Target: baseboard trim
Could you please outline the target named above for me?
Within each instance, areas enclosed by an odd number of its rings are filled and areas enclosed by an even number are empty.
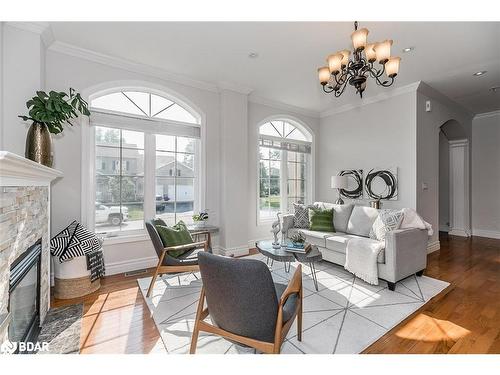
[[[110,263],[105,263],[106,271],[106,276],[112,275],[138,270],[138,269],[151,268],[156,266],[158,262],[158,257],[154,256],[150,256],[152,257],[147,257],[116,262]]]
[[[441,225],[440,227],[439,225],[439,231],[442,232],[449,232],[450,230],[449,226],[445,225]]]
[[[500,231],[494,231],[477,229],[473,229],[472,232],[473,236],[483,237],[496,239],[500,239]]]
[[[249,240],[246,246],[244,245],[236,247],[229,248],[225,248],[221,246],[214,247],[214,253],[223,255],[228,256],[235,256],[235,257],[248,255],[250,249],[254,249],[255,247],[256,242],[263,240],[271,240],[271,237],[268,237],[264,238],[252,240]]]
[[[437,241],[429,242],[427,246],[427,252],[428,254],[439,250],[440,248],[440,242],[438,239]]]
[[[470,237],[470,232],[469,234],[466,230],[460,229],[452,229],[447,233],[450,235],[455,236],[466,237]]]
[[[226,256],[232,256],[237,257],[247,255],[249,254],[249,248],[246,244],[242,246],[230,248],[225,248],[221,246],[214,248],[214,253]]]

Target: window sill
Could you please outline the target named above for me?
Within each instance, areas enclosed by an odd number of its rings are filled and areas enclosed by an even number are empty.
[[[110,245],[120,244],[124,243],[141,242],[150,240],[150,239],[149,235],[145,234],[138,234],[136,235],[127,235],[111,237],[105,237],[103,246]]]

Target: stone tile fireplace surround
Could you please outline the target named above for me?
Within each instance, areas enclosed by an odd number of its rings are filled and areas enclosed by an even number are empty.
[[[41,165],[17,155],[4,151],[0,151],[0,346],[8,339],[8,329],[12,316],[8,308],[9,300],[9,285],[10,269],[13,262],[40,239],[42,244],[40,282],[40,323],[44,320],[50,304],[50,253],[49,249],[50,233],[50,187],[51,181],[62,176],[62,172]]]

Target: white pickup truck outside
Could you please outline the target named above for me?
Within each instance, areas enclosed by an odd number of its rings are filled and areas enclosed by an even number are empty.
[[[96,203],[95,208],[95,223],[109,223],[116,226],[120,225],[123,222],[128,221],[128,208],[121,205],[121,211],[119,206],[107,206],[102,204]]]

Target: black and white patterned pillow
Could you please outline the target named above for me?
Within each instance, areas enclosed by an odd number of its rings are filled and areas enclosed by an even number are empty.
[[[309,222],[309,216],[308,211],[311,206],[297,203],[293,203],[294,209],[294,228],[309,229],[309,228],[310,223]]]
[[[74,221],[70,224],[58,234],[52,238],[50,242],[51,252],[52,255],[58,257],[60,262],[67,261],[75,257],[81,256],[101,249],[103,240],[94,233],[90,231],[77,221]]]
[[[369,234],[370,238],[375,239],[379,241],[384,241],[387,232],[398,229],[400,227],[403,217],[403,212],[400,210],[382,209],[384,210],[380,210],[377,218],[373,224]]]

